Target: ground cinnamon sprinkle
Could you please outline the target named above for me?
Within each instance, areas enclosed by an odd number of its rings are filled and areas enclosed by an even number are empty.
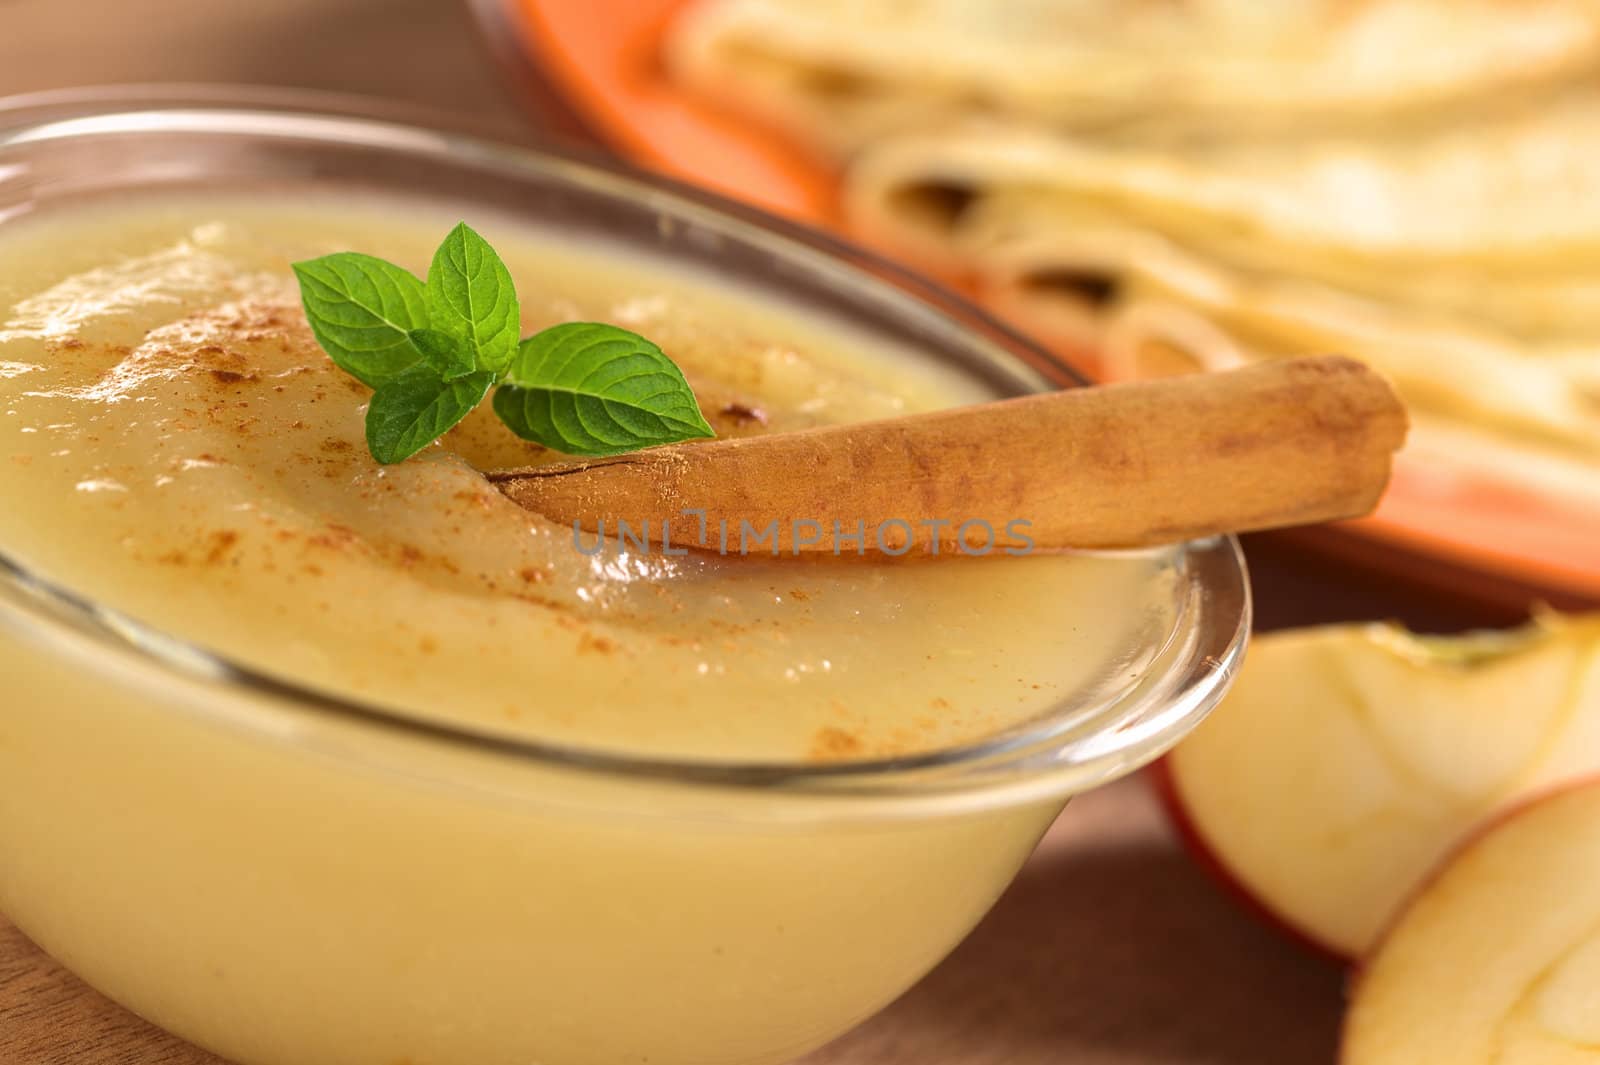
[[[809,758],[816,761],[838,760],[858,756],[862,753],[864,746],[862,739],[857,735],[835,726],[824,726],[815,732],[808,754]]]
[[[604,655],[610,654],[616,651],[618,645],[609,638],[595,635],[587,631],[580,633],[577,649],[580,654],[592,652]]]
[[[307,542],[311,545],[331,550],[338,551],[355,544],[360,538],[354,529],[335,523],[327,523],[323,527],[325,531],[308,537]]]
[[[218,564],[228,556],[239,539],[239,533],[231,529],[213,531],[209,538],[210,547],[205,558],[205,563],[213,565]]]
[[[205,565],[218,565],[229,559],[240,539],[239,531],[231,529],[219,529],[201,537],[195,547],[204,549],[204,554],[197,559],[183,548],[175,548],[156,556],[156,561],[165,565],[185,566],[195,562]]]

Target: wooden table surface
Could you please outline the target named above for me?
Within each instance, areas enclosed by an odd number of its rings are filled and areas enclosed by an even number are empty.
[[[1069,809],[997,908],[947,962],[883,1015],[806,1061],[811,1065],[1317,1065],[1333,1062],[1344,975],[1336,967],[1283,940],[1234,905],[1181,853],[1142,780],[1135,778],[1085,797]],[[553,97],[540,101],[537,126],[501,84],[464,7],[446,0],[0,0],[0,95],[85,84],[148,81],[260,83],[365,93],[448,107],[530,142],[574,127]],[[168,1036],[100,997],[52,962],[0,916],[0,1065],[218,1065],[220,1060]],[[1390,616],[1436,631],[1510,620],[1506,610],[1446,599],[1328,562],[1276,537],[1248,541],[1261,627]]]

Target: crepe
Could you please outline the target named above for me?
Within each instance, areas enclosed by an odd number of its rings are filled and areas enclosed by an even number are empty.
[[[1496,477],[1575,494],[1600,513],[1600,0],[1006,0],[717,0],[692,7],[671,38],[674,67],[703,91],[775,122],[844,159],[844,212],[854,233],[936,272],[971,279],[990,306],[1048,341],[1093,356],[1092,372],[1119,378],[1335,351],[1358,356],[1391,376],[1417,417],[1414,452],[1455,457]]]
[[[1600,4],[1593,0],[702,0],[674,24],[666,58],[677,77],[710,98],[784,128],[797,137],[834,155],[846,155],[896,130],[935,128],[979,114],[1021,119],[1053,129],[1151,135],[1167,130],[1289,129],[1310,115],[1323,120],[1451,107],[1557,81],[1592,66],[1600,52]]]
[[[1102,352],[1105,372],[1122,375],[1191,363],[1213,368],[1258,359],[1337,350],[1362,358],[1390,375],[1415,409],[1600,466],[1600,95],[1580,85],[1569,91],[1501,101],[1465,120],[1264,138],[1246,137],[1151,146],[1066,136],[1030,125],[986,123],[950,133],[901,136],[860,157],[847,175],[846,209],[858,231],[951,270],[976,271],[993,304],[1037,330]]]

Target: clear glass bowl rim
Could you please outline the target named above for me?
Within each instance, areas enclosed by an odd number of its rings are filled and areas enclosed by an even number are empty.
[[[981,743],[913,756],[825,763],[750,763],[648,758],[522,739],[445,724],[299,686],[141,625],[34,574],[0,551],[0,592],[44,635],[69,642],[85,638],[156,683],[204,687],[201,697],[241,696],[263,713],[285,708],[335,716],[344,722],[552,769],[705,788],[850,798],[910,811],[935,802],[942,808],[980,808],[1070,795],[1131,771],[1164,753],[1216,706],[1237,671],[1250,630],[1251,600],[1241,549],[1233,536],[1185,545],[1190,591],[1173,636],[1185,639],[1158,671],[1125,696],[1091,708],[1065,704],[1039,717],[1037,727]],[[862,284],[898,291],[989,341],[1031,368],[1051,367],[1058,380],[1083,382],[1051,355],[959,296],[847,241],[696,188],[573,149],[514,145],[494,139],[505,132],[409,104],[307,90],[205,85],[123,85],[60,90],[0,98],[0,175],[8,148],[38,139],[140,133],[214,135],[230,115],[246,130],[254,119],[270,118],[273,134],[323,140],[335,129],[380,149],[442,153],[456,160],[559,179],[604,195],[649,195],[652,203],[695,221],[714,220],[721,230],[781,246],[782,255],[823,255]]]

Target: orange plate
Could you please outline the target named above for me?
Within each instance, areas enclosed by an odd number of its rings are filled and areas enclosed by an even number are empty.
[[[660,39],[671,17],[688,0],[478,0],[477,7],[493,34],[510,34],[522,63],[531,61],[597,133],[622,153],[647,166],[802,221],[837,229],[836,174],[826,164],[777,136],[722,113],[683,93],[667,79],[660,62]],[[1519,603],[1538,596],[1566,606],[1600,603],[1600,511],[1583,501],[1546,496],[1460,468],[1445,469],[1402,457],[1391,488],[1376,516],[1339,526],[1339,537],[1367,564],[1400,572],[1431,570],[1437,580],[1474,584],[1480,597]]]

